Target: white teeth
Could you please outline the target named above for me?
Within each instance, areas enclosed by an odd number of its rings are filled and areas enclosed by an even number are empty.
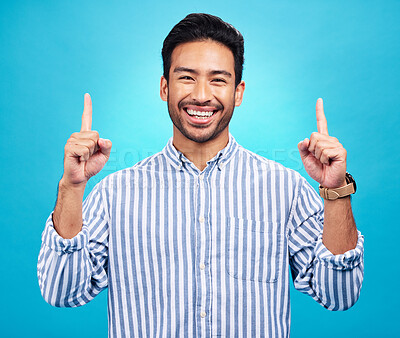
[[[212,111],[198,111],[190,109],[188,109],[186,110],[189,115],[194,116],[200,118],[208,118],[212,116],[214,112]]]

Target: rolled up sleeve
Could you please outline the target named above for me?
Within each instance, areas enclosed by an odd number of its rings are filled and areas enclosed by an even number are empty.
[[[74,237],[70,239],[62,238],[57,232],[54,227],[51,214],[47,220],[42,236],[42,243],[39,255],[37,270],[40,289],[44,298],[49,304],[59,307],[74,307],[86,304],[108,286],[107,270],[108,250],[108,213],[104,204],[105,193],[99,183],[88,196],[83,203],[83,221],[82,230]]]
[[[53,222],[52,220],[53,212],[52,212],[46,222],[45,230],[42,235],[42,243],[55,252],[59,255],[66,253],[72,253],[76,251],[80,250],[87,246],[88,242],[88,227],[84,224],[81,231],[74,237],[70,239],[66,239],[60,236],[54,228]]]
[[[302,177],[299,182],[298,193],[289,224],[289,248],[291,269],[295,288],[302,292],[311,296],[320,304],[330,310],[346,310],[355,304],[359,297],[363,279],[364,263],[363,265],[364,237],[358,230],[358,240],[355,248],[339,255],[333,255],[325,246],[322,241],[323,223],[323,203],[315,191]]]

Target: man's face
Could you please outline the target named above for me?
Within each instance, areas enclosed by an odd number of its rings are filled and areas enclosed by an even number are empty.
[[[163,100],[168,102],[168,109],[175,128],[186,138],[199,143],[206,142],[215,138],[223,132],[227,133],[229,123],[235,107],[241,104],[244,87],[243,81],[235,88],[234,56],[228,47],[211,40],[185,43],[176,47],[171,56],[171,64],[168,84],[164,77],[161,78],[161,86],[160,93]]]

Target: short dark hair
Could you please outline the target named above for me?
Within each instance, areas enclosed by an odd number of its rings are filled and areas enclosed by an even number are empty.
[[[173,28],[164,40],[162,51],[163,65],[163,74],[167,81],[169,80],[169,73],[171,65],[171,56],[173,51],[178,45],[189,42],[211,39],[224,45],[232,51],[234,59],[235,81],[236,86],[241,82],[243,69],[244,57],[244,40],[242,34],[230,24],[225,22],[218,17],[209,14],[199,13],[193,13],[188,15],[176,25]]]

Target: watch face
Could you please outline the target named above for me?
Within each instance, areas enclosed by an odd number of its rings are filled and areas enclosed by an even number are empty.
[[[356,183],[354,179],[350,173],[346,172],[346,179],[349,184],[352,183],[353,183],[354,189],[354,193],[356,192],[357,188]]]

